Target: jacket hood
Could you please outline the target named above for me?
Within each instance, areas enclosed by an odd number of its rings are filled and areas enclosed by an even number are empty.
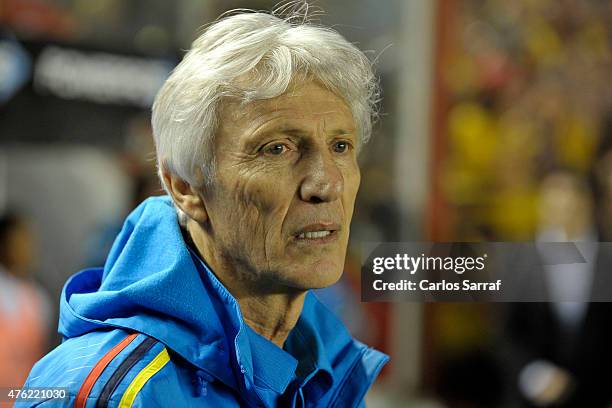
[[[165,196],[148,198],[129,215],[115,241],[103,268],[86,269],[74,275],[66,282],[61,295],[59,331],[65,338],[75,337],[94,330],[120,328],[141,332],[158,340],[198,368],[213,375],[234,388],[248,387],[246,384],[236,384],[237,379],[252,379],[253,362],[246,328],[237,302],[206,265],[185,243],[171,198]],[[299,331],[310,336],[315,360],[322,369],[329,371],[339,355],[363,355],[367,347],[353,339],[343,325],[316,298],[312,293],[308,293],[302,313],[298,322]],[[386,361],[387,357],[371,348],[379,361]]]
[[[124,328],[144,333],[157,339],[198,367],[203,368],[205,360],[207,371],[226,372],[224,377],[229,377],[227,370],[231,348],[226,339],[235,337],[243,324],[238,304],[199,258],[192,253],[183,239],[174,207],[168,196],[148,198],[129,215],[114,243],[104,267],[87,269],[72,276],[63,287],[60,309],[59,333],[68,338],[106,327]],[[224,367],[211,367],[211,363],[224,361]]]

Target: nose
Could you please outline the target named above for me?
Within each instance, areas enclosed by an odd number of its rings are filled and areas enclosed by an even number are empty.
[[[302,180],[299,191],[300,197],[303,201],[313,203],[332,202],[336,200],[341,196],[344,186],[344,181],[342,173],[333,159],[324,153],[313,153],[307,162],[305,168],[305,176]]]

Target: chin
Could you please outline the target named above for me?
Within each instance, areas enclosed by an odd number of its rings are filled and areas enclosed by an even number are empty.
[[[287,277],[289,281],[289,286],[305,290],[322,288],[330,286],[336,283],[342,275],[344,262],[321,260],[320,261],[314,262],[307,267],[304,265],[300,265],[297,270],[295,268]]]

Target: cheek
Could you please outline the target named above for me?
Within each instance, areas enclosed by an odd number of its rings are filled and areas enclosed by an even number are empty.
[[[289,200],[286,201],[282,181],[278,176],[274,177],[259,173],[243,174],[228,184],[228,193],[232,198],[226,201],[233,203],[224,209],[238,222],[237,229],[249,229],[258,241],[266,241],[276,235],[282,224]],[[242,239],[250,238],[243,235]]]
[[[359,169],[360,168],[356,167],[346,172],[344,176],[344,198],[346,210],[352,214],[355,201],[359,189],[361,178]]]
[[[248,211],[255,211],[261,216],[266,216],[266,215],[274,212],[276,208],[276,190],[274,186],[259,177],[249,177],[236,183],[234,196],[235,201],[238,202],[241,207]]]

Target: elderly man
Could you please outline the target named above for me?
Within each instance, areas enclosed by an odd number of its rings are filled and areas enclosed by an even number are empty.
[[[371,133],[371,120],[378,93],[369,61],[361,52],[333,30],[312,25],[299,16],[282,19],[272,14],[248,12],[228,16],[207,27],[161,89],[154,104],[152,121],[160,176],[169,197],[147,199],[129,216],[103,268],[87,269],[70,278],[62,292],[59,330],[65,341],[35,365],[24,387],[64,387],[41,406],[109,407],[222,407],[229,406],[270,407],[358,407],[388,357],[354,340],[343,326],[308,290],[332,285],[342,274],[355,198],[361,180],[356,154]]]

